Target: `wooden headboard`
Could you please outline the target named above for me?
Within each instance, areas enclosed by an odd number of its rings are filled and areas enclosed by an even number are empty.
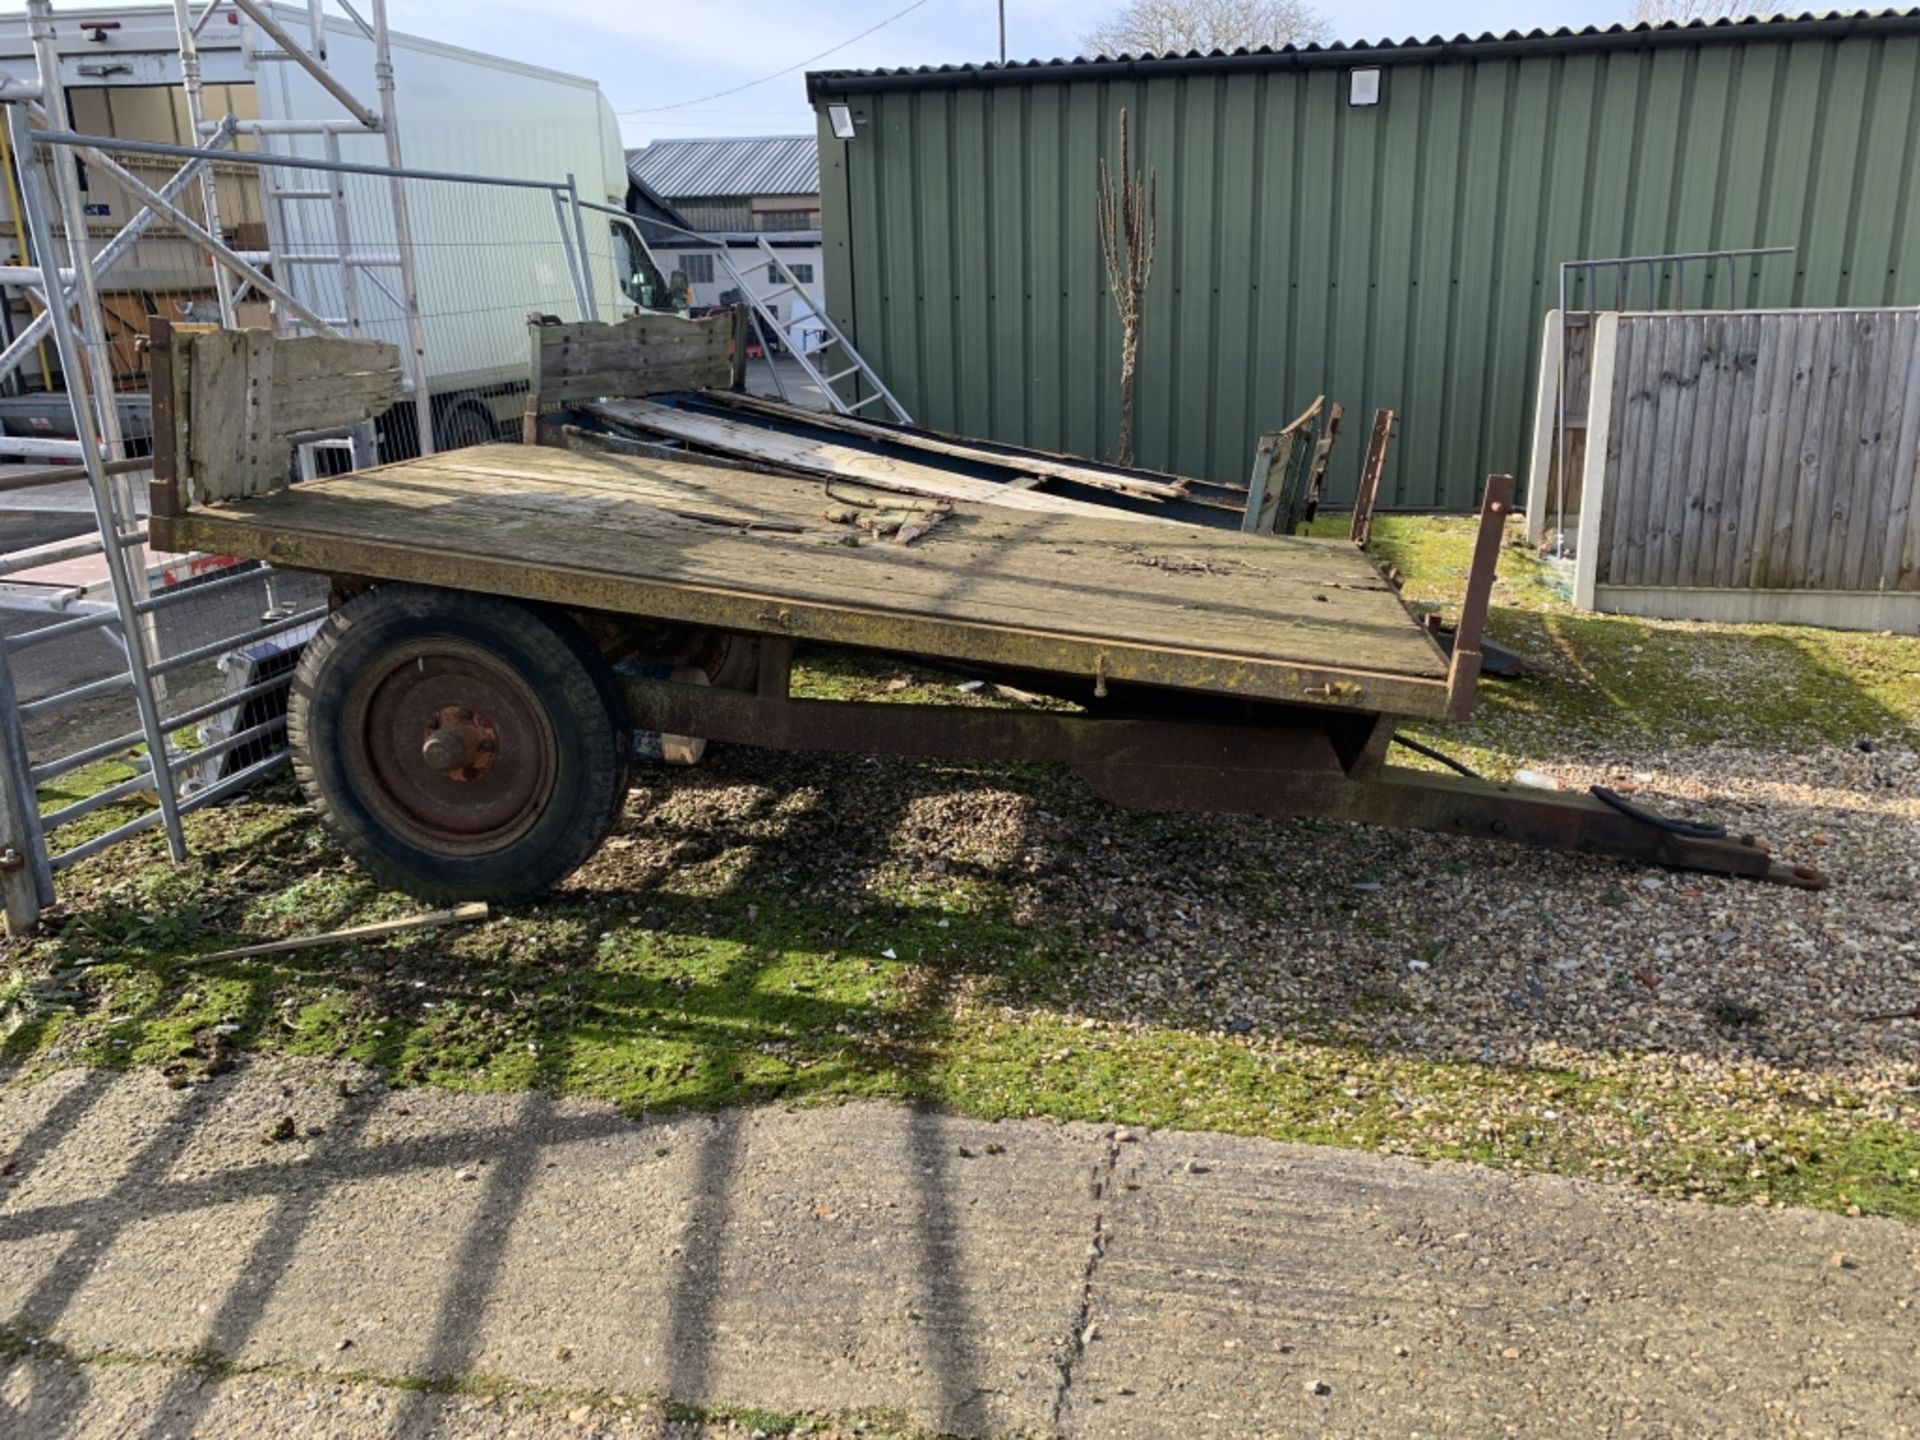
[[[558,323],[545,319],[530,320],[530,384],[523,440],[539,444],[538,416],[581,400],[640,397],[686,390],[736,388],[744,373],[744,327],[737,309],[697,319],[656,312],[641,312],[619,322]]]
[[[193,506],[245,499],[286,485],[296,437],[341,431],[387,412],[401,393],[401,369],[397,347],[380,341],[326,337],[280,337],[268,330],[177,324],[155,318],[150,334],[154,444],[153,541],[166,549],[170,519]]]

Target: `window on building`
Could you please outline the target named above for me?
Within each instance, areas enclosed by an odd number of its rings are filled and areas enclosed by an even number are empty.
[[[714,276],[713,256],[710,252],[682,254],[680,267],[688,282],[692,284],[708,284],[713,282]]]
[[[755,212],[756,228],[765,231],[789,231],[815,229],[820,228],[820,211],[816,209],[801,209],[797,210],[763,210]]]
[[[796,282],[803,284],[812,283],[814,278],[814,266],[809,262],[790,263],[789,268]]]

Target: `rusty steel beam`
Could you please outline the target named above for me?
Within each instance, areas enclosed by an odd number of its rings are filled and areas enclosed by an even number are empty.
[[[789,697],[792,645],[763,644],[755,692],[628,677],[621,684],[637,728],[769,748],[819,752],[1056,762],[1068,765],[1104,797],[1131,808],[1153,811],[1325,817],[1609,856],[1644,863],[1817,888],[1826,882],[1816,872],[1779,866],[1755,841],[1680,834],[1587,797],[1380,765],[1380,757],[1394,722],[1383,717],[1367,744],[1343,745],[1314,717],[1261,725],[949,706],[798,700]]]

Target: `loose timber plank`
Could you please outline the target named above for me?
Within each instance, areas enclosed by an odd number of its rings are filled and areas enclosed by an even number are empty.
[[[581,407],[598,417],[676,439],[826,477],[848,478],[904,493],[936,498],[973,500],[1013,508],[1150,524],[1178,524],[1160,517],[1119,511],[1107,506],[956,475],[940,469],[873,455],[855,448],[791,436],[749,425],[640,400],[612,400]]]
[[[884,426],[848,416],[808,410],[751,395],[718,393],[705,396],[730,408],[892,444],[994,466],[1014,476],[1033,475],[1157,499],[1183,499],[1189,494],[1187,485],[1113,473],[1024,451],[1014,455],[999,453],[927,430]]]

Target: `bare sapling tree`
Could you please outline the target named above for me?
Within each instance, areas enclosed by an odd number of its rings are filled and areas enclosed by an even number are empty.
[[[1129,114],[1123,106],[1118,115],[1118,181],[1101,159],[1098,201],[1099,232],[1108,282],[1121,325],[1120,423],[1116,462],[1130,467],[1134,462],[1134,400],[1141,336],[1143,298],[1153,264],[1157,236],[1156,175],[1150,168],[1143,182],[1131,167]]]

